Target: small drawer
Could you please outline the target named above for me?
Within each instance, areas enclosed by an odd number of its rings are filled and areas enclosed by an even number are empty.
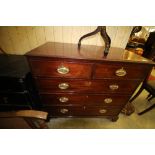
[[[96,79],[112,78],[119,79],[143,79],[150,70],[150,66],[143,64],[139,65],[139,64],[126,63],[122,63],[118,64],[119,63],[112,63],[112,61],[109,65],[108,63],[106,64],[97,64],[95,65],[95,69],[93,78]]]
[[[113,94],[109,95],[103,94],[90,94],[92,95],[84,94],[70,94],[62,93],[60,94],[40,94],[41,101],[43,105],[60,105],[58,106],[67,105],[80,105],[78,106],[87,105],[96,105],[100,106],[104,105],[111,106],[121,106],[123,105],[129,100],[130,96],[124,95],[117,95]]]
[[[91,72],[91,64],[85,63],[77,63],[64,61],[40,60],[31,60],[30,58],[30,63],[32,71],[32,72],[35,76],[50,77],[56,77],[77,78],[90,78]]]
[[[88,116],[115,116],[119,114],[121,110],[121,106],[120,108],[111,107],[103,106],[86,106],[85,109],[85,115]]]
[[[49,113],[49,117],[55,117],[60,116],[64,117],[71,116],[79,116],[83,115],[84,111],[83,112],[84,108],[81,106],[47,106],[43,108],[43,110],[48,112]]]
[[[133,92],[140,83],[140,81],[138,80],[111,80],[113,79],[105,80],[71,80],[67,79],[59,80],[47,78],[36,78],[36,82],[40,93],[49,93],[64,92],[68,93],[71,92],[90,93],[114,93],[129,94],[133,93]]]

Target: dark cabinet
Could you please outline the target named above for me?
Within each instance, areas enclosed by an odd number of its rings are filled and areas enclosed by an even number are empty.
[[[155,60],[155,32],[151,32],[146,42],[144,51],[143,56],[152,60]]]
[[[37,93],[35,89],[35,85],[34,85],[33,81],[29,68],[26,58],[24,56],[10,55],[0,55],[0,111],[9,110],[31,109],[35,109],[39,108],[39,102],[37,97]]]

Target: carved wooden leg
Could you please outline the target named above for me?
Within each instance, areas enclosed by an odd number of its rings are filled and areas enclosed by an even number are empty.
[[[122,110],[121,112],[124,114],[129,116],[130,115],[133,113],[134,113],[135,109],[132,103],[128,102]]]
[[[116,122],[117,121],[119,117],[117,116],[113,116],[111,120],[112,122]]]

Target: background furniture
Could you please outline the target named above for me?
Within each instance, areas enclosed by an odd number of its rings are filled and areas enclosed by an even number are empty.
[[[79,51],[76,44],[59,43],[55,43],[49,42],[37,48],[26,54],[29,62],[34,79],[38,89],[42,105],[42,109],[48,112],[50,117],[105,117],[109,118],[113,121],[116,121],[118,119],[118,115],[128,102],[128,101],[138,86],[146,77],[150,72],[154,63],[153,62],[131,52],[118,48],[111,48],[107,57],[103,57],[103,47],[95,46],[83,45]]]
[[[149,80],[147,77],[143,82],[142,86],[140,88],[136,94],[130,99],[130,103],[131,102],[139,96],[144,89],[149,92],[149,94],[147,98],[148,100],[149,101],[155,97],[155,81],[153,80]],[[143,114],[147,112],[155,107],[155,102],[154,104],[142,111],[138,113],[139,115]]]
[[[126,49],[135,53],[139,55],[142,55],[144,50],[146,40],[145,42],[145,38],[142,38],[142,36],[140,37],[141,36],[136,36],[136,34],[140,32],[142,30],[142,26],[134,26],[131,33],[127,44]]]
[[[98,26],[95,30],[82,36],[79,40],[78,43],[78,49],[80,50],[81,45],[81,41],[85,38],[89,37],[93,35],[95,35],[100,32],[100,34],[105,43],[104,54],[105,57],[108,53],[110,48],[111,42],[111,40],[109,36],[106,31],[106,26]]]
[[[48,127],[45,122],[45,121],[47,118],[48,113],[47,112],[31,110],[22,110],[18,111],[0,112],[0,129],[28,129],[32,128],[35,129],[39,128],[43,129],[48,128]]]
[[[144,51],[143,56],[152,60],[154,60],[155,58],[155,32],[151,32],[145,44],[145,47]]]
[[[24,56],[12,55],[2,55],[1,53],[0,58],[0,111],[16,110],[27,109],[37,109],[39,105],[39,103],[37,99],[37,95],[33,81],[27,61],[25,57]]]

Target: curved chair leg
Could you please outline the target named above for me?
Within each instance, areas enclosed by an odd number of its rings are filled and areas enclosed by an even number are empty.
[[[151,96],[148,100],[149,101],[151,101],[155,96]]]
[[[141,87],[137,93],[128,101],[131,102],[140,95],[140,94],[143,90],[144,89],[142,85]]]
[[[147,97],[146,99],[149,99],[151,96],[151,92]]]
[[[149,111],[155,107],[155,104],[153,104],[153,105],[143,111],[138,113],[138,115],[141,115]]]

